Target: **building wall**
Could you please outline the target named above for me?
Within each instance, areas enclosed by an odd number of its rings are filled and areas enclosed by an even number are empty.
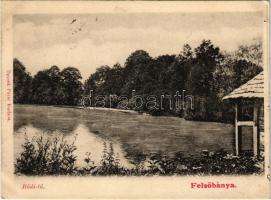
[[[259,126],[260,132],[264,132],[264,106],[263,102],[260,103],[259,114],[259,119],[258,117],[259,122]]]
[[[258,116],[259,130],[259,145],[260,155],[262,151],[263,153],[264,151],[264,104],[262,100],[260,103],[260,104]]]

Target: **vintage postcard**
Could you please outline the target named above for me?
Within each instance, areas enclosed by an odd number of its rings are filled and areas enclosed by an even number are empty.
[[[1,150],[2,198],[41,198],[166,199],[189,198],[270,198],[269,97],[269,2],[263,1],[179,1],[1,1]]]

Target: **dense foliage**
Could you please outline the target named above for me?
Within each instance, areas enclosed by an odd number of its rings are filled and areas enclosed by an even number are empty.
[[[25,141],[23,145],[23,151],[20,156],[16,161],[15,169],[15,173],[19,172],[26,175],[42,175],[46,174],[50,175],[57,174],[61,175],[62,174],[72,174],[77,169],[75,165],[76,157],[73,152],[77,149],[73,143],[67,143],[63,138],[63,136],[57,136],[51,139],[47,137],[42,136],[37,138],[33,137],[30,141],[26,136]]]
[[[140,95],[146,98],[150,96],[155,96],[158,104],[163,106],[149,110],[145,105],[136,110],[150,113],[154,115],[176,115],[192,120],[219,121],[233,121],[232,108],[228,102],[222,102],[222,97],[246,82],[259,73],[262,69],[262,47],[260,41],[254,41],[252,45],[241,46],[234,52],[221,52],[219,47],[214,46],[210,40],[203,40],[199,46],[193,50],[187,43],[178,55],[163,55],[153,58],[145,50],[138,50],[132,53],[126,60],[124,67],[117,63],[113,67],[105,66],[99,67],[84,83],[81,83],[81,75],[78,69],[71,67],[66,68],[61,71],[57,66],[53,66],[49,69],[40,71],[33,77],[30,76],[21,62],[14,58],[14,103],[21,103],[42,104],[59,105],[78,105],[82,97],[89,94],[91,89],[96,96],[101,95],[127,95],[129,105],[136,103],[131,100],[133,95]],[[160,95],[169,95],[174,96],[178,90],[181,94],[185,89],[185,95],[192,95],[194,108],[188,106],[180,108],[175,106],[171,107],[170,102],[161,100]],[[111,107],[120,107],[116,99],[109,103]]]
[[[82,78],[79,70],[73,67],[67,67],[61,71],[57,66],[52,66],[51,68],[40,71],[33,77],[30,76],[21,62],[14,58],[13,64],[14,76],[14,103],[44,104],[51,105],[76,105],[80,98],[82,94],[83,90],[83,86],[80,80]]]
[[[77,148],[74,144],[74,142],[68,142],[62,138],[56,137],[50,138],[41,136],[30,140],[27,139],[23,145],[23,150],[19,158],[17,158],[15,165],[15,174],[32,175],[106,175],[137,176],[167,175],[198,175],[241,174],[262,174],[264,169],[262,156],[252,157],[251,155],[245,154],[238,156],[234,156],[224,151],[210,152],[203,151],[201,156],[197,157],[183,157],[181,153],[176,153],[176,155],[172,157],[165,156],[160,154],[146,155],[137,155],[137,157],[132,160],[133,167],[126,167],[122,166],[118,157],[114,152],[112,144],[109,147],[104,143],[104,150],[99,165],[95,165],[91,158],[91,152],[86,153],[85,166],[82,167],[76,166],[77,157],[73,154]]]
[[[26,72],[26,68],[24,66],[19,60],[15,59],[14,58],[13,65],[13,74],[14,80],[13,78],[14,84],[14,102],[17,103],[29,103],[30,101],[29,95],[31,94],[31,86],[32,78],[28,72]]]

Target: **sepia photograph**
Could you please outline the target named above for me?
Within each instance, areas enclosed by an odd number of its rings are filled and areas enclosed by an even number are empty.
[[[11,64],[3,74],[6,79],[7,92],[2,93],[5,99],[7,121],[12,122],[9,137],[12,144],[9,156],[11,161],[9,171],[14,180],[20,180],[65,177],[65,180],[83,177],[87,180],[93,178],[131,178],[171,178],[197,177],[197,181],[189,181],[187,187],[193,190],[201,189],[233,190],[239,187],[235,181],[200,181],[200,177],[254,177],[268,181],[268,174],[269,136],[268,100],[267,38],[266,31],[268,16],[266,12],[269,4],[259,4],[261,9],[222,11],[211,12],[207,9],[196,10],[196,3],[191,10],[163,11],[129,10],[127,6],[116,6],[111,2],[115,6],[113,11],[88,9],[92,12],[14,12],[10,17],[10,33]],[[19,188],[23,190],[46,190],[43,182],[23,181]],[[31,10],[21,2],[17,9]],[[172,8],[175,2],[170,2]]]

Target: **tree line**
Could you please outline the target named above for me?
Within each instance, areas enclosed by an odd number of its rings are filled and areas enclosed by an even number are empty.
[[[40,71],[33,77],[27,72],[25,67],[19,60],[15,58],[13,62],[14,80],[14,103],[33,104],[58,105],[76,105],[80,98],[83,92],[83,85],[80,80],[82,77],[79,70],[73,67],[67,67],[61,71],[57,66],[53,66],[47,69]]]
[[[179,54],[175,55],[163,55],[153,58],[145,50],[137,50],[131,53],[126,60],[123,66],[118,63],[110,67],[106,65],[97,68],[95,73],[91,74],[86,81],[82,82],[82,77],[79,70],[74,67],[68,67],[62,70],[56,66],[40,71],[32,77],[27,71],[25,66],[16,57],[13,62],[14,78],[14,103],[56,105],[78,105],[83,96],[89,94],[91,89],[95,95],[126,95],[131,98],[133,90],[137,94],[142,96],[157,95],[173,95],[178,91],[184,91],[194,97],[194,109],[178,109],[180,108],[169,109],[169,102],[163,102],[163,109],[159,109],[149,110],[144,106],[138,111],[147,112],[154,115],[176,115],[191,120],[218,121],[231,121],[233,118],[233,112],[232,107],[229,102],[222,102],[222,97],[249,80],[262,71],[262,45],[260,40],[253,41],[252,44],[240,46],[235,52],[223,52],[209,40],[203,40],[199,46],[193,49],[189,44],[185,44]],[[118,107],[116,102],[113,107]]]

